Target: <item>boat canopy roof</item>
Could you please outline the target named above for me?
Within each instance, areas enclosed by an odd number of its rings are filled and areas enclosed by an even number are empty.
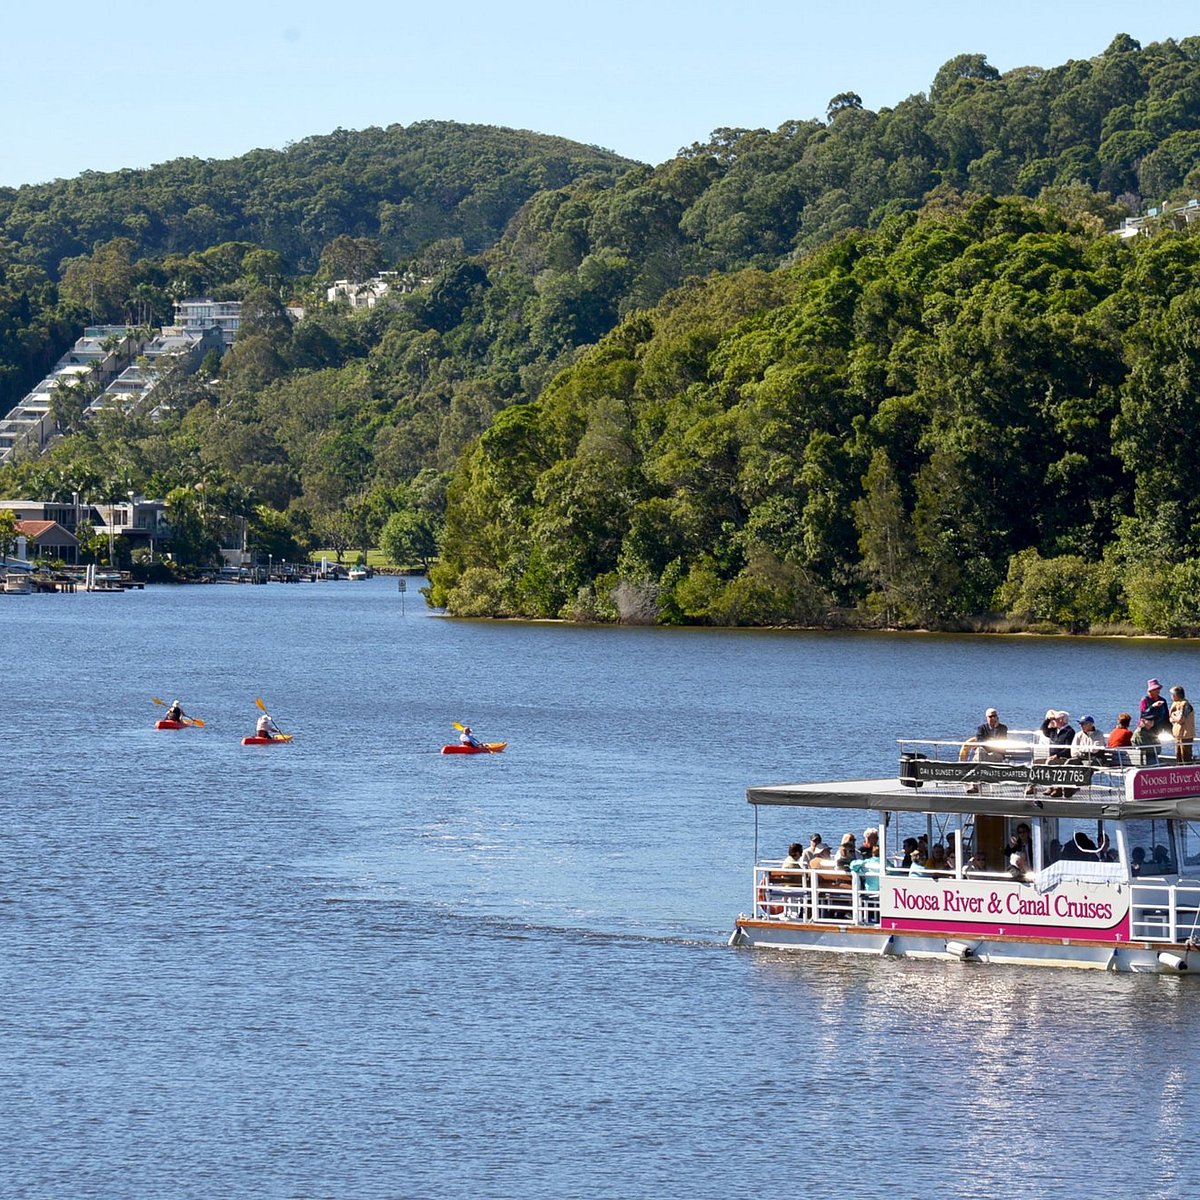
[[[1200,819],[1200,795],[1178,797],[1130,800],[1113,791],[1091,796],[1080,793],[1071,797],[1057,798],[1017,794],[1003,795],[968,794],[962,789],[952,792],[900,786],[896,778],[750,787],[746,792],[750,804],[831,809],[848,809],[932,813],[976,813],[1017,817],[1072,816],[1109,820]]]

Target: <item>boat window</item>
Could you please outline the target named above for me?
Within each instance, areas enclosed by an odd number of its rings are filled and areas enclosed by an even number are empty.
[[[1172,822],[1158,818],[1158,820],[1130,820],[1123,823],[1131,874],[1135,877],[1177,873]],[[1200,854],[1200,843],[1196,850]]]
[[[1182,855],[1182,864],[1180,873],[1191,879],[1200,878],[1200,822],[1189,821],[1180,823],[1180,835]]]
[[[1060,817],[1044,819],[1043,836],[1044,866],[1062,860],[1116,861],[1117,851],[1115,840],[1105,827],[1105,823],[1092,818]],[[1159,822],[1164,828],[1165,835],[1165,822]]]

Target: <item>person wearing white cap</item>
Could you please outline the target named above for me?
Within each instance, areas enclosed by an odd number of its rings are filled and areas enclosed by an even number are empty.
[[[1168,703],[1161,695],[1161,684],[1157,678],[1152,678],[1147,681],[1147,694],[1141,699],[1139,712],[1142,720],[1150,718],[1153,732],[1156,736],[1169,729],[1170,723],[1170,711]]]

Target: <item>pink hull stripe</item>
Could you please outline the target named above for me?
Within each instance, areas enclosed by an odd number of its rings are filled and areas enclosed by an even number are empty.
[[[973,934],[978,935],[1001,936],[1009,940],[1020,941],[1033,937],[1105,943],[1129,942],[1129,918],[1127,914],[1118,924],[1107,929],[1060,927],[1033,925],[1023,925],[1018,922],[1003,925],[987,923],[885,917],[881,922],[881,927],[888,930],[957,935]]]

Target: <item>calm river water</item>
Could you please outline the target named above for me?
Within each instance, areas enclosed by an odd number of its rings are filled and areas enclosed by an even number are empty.
[[[892,771],[897,735],[965,736],[993,702],[1013,728],[1034,726],[1049,705],[1095,713],[1101,725],[1137,702],[1148,674],[1200,690],[1200,647],[1179,643],[618,629],[445,621],[383,578],[363,584],[155,589],[125,595],[0,597],[0,770],[7,817],[0,848],[0,1194],[15,1197],[374,1197],[1097,1196],[1179,1197],[1198,1173],[1194,1120],[1200,1088],[1200,980],[760,953],[726,947],[733,915],[749,906],[754,827],[746,785]],[[764,852],[818,830],[837,840],[846,816],[767,813],[759,830]],[[441,757],[456,720],[510,746],[501,757]],[[208,726],[188,733],[155,733],[152,697],[178,698]],[[243,749],[259,695],[294,745]]]

